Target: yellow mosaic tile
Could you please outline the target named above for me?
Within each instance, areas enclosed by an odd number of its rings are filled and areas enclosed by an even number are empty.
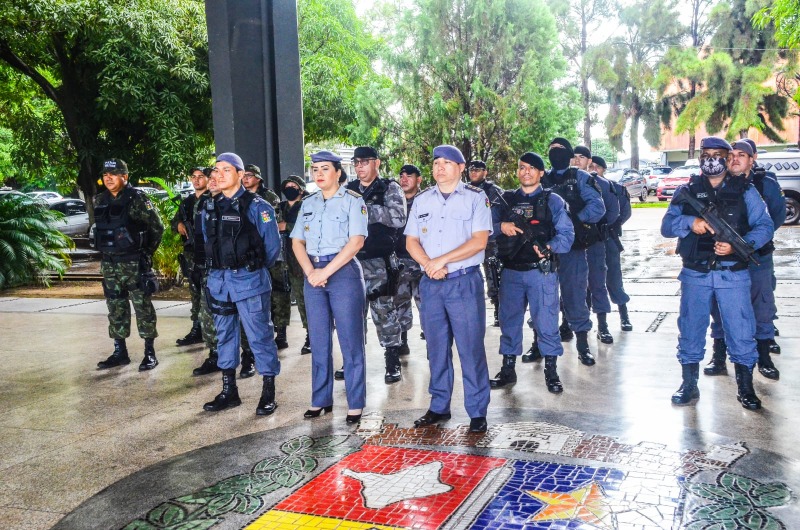
[[[378,525],[371,523],[366,523],[289,512],[274,510],[270,510],[246,527],[245,530],[402,530],[398,527]]]

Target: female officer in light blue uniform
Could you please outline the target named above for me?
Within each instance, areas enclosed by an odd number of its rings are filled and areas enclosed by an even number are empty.
[[[360,420],[366,397],[365,376],[365,340],[364,319],[366,298],[363,271],[355,256],[364,244],[367,233],[367,209],[360,195],[339,185],[339,179],[342,174],[341,157],[326,150],[311,155],[313,177],[320,190],[304,199],[295,226],[291,233],[292,248],[305,276],[304,289],[312,354],[312,408],[306,411],[304,418],[316,418],[323,412],[332,412],[333,394],[332,334],[335,324],[343,357],[347,399],[349,408],[346,420],[348,424],[356,424]]]

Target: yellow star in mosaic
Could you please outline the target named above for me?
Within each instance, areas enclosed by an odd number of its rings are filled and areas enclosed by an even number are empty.
[[[614,530],[613,519],[613,512],[599,484],[594,482],[589,485],[566,493],[531,491],[524,491],[530,496],[545,503],[544,507],[531,518],[528,522],[558,520],[579,520],[590,524],[598,528]]]

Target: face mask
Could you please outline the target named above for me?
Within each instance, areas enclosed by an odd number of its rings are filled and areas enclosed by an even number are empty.
[[[286,187],[283,191],[284,196],[285,196],[288,201],[292,201],[296,200],[299,196],[300,194],[300,190],[296,188],[292,187]]]
[[[700,167],[703,174],[708,177],[717,177],[723,174],[727,168],[727,158],[715,157],[700,159]]]
[[[548,153],[548,157],[553,169],[558,170],[565,169],[569,167],[569,163],[572,157],[566,149],[562,148],[552,148]]]

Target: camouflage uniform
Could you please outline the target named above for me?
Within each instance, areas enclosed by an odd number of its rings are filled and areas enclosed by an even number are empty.
[[[207,290],[208,270],[205,264],[196,264],[192,260],[193,270],[196,268],[201,271],[201,284],[198,290],[200,294],[198,317],[201,327],[204,342],[211,352],[216,352],[217,344],[217,336],[213,316],[209,308],[207,294]],[[196,201],[193,208],[193,219],[197,219],[202,201]],[[201,230],[200,224],[198,223],[194,230]],[[209,195],[207,200],[212,200],[209,192],[205,192]]]
[[[182,201],[174,216],[170,222],[171,229],[178,234],[178,224],[183,223],[187,230],[188,236],[180,236],[184,242],[184,249],[182,254],[183,264],[182,271],[187,280],[191,298],[191,309],[190,314],[192,323],[197,322],[200,310],[202,288],[200,284],[194,282],[191,273],[194,269],[194,245],[195,243],[193,234],[194,230],[194,215],[198,201],[196,195],[194,193]]]
[[[403,266],[400,276],[398,292],[395,298],[395,305],[397,312],[400,325],[402,331],[409,331],[413,325],[413,317],[411,300],[414,300],[419,311],[420,304],[419,285],[423,275],[423,271],[419,264],[411,258],[399,258]]]
[[[489,266],[488,259],[497,255],[497,247],[495,239],[498,235],[494,233],[487,243],[485,254],[485,259],[483,264],[484,274],[487,279],[487,295],[496,307],[498,300],[498,291],[488,279],[489,275],[488,270]],[[504,190],[492,182],[484,180],[481,182],[473,185],[485,192],[490,203],[493,211],[499,207],[502,195]]]
[[[307,319],[303,289],[304,283],[304,274],[291,248],[291,240],[284,242],[286,254],[286,262],[291,290],[295,298],[302,322],[303,328],[308,329]],[[289,207],[288,201],[282,201],[279,208],[281,217],[286,223],[286,229],[281,235],[288,237],[295,225],[296,219],[302,205],[302,198]]]
[[[284,243],[284,248],[274,266],[269,269],[272,285],[271,306],[273,323],[275,327],[285,327],[289,325],[291,305],[291,298],[289,287],[285,282],[287,273],[286,266],[285,254],[287,250]],[[280,205],[280,199],[278,195],[263,184],[263,180],[261,185],[255,193],[267,201],[274,208],[277,223],[282,222],[282,217]],[[242,334],[243,340],[242,345],[249,347],[243,332]]]
[[[101,265],[104,292],[109,313],[109,336],[113,339],[125,339],[130,335],[131,313],[129,299],[133,304],[137,319],[137,326],[140,337],[147,339],[158,337],[156,326],[157,316],[150,295],[145,295],[138,285],[140,274],[140,258],[144,255],[151,258],[161,242],[164,227],[160,218],[152,203],[145,193],[127,186],[131,189],[123,189],[115,198],[107,190],[98,195],[95,208],[106,205],[113,206],[115,202],[121,202],[125,194],[133,193],[128,209],[128,218],[134,230],[143,233],[142,249],[134,254],[117,255],[109,253],[103,253]]]

